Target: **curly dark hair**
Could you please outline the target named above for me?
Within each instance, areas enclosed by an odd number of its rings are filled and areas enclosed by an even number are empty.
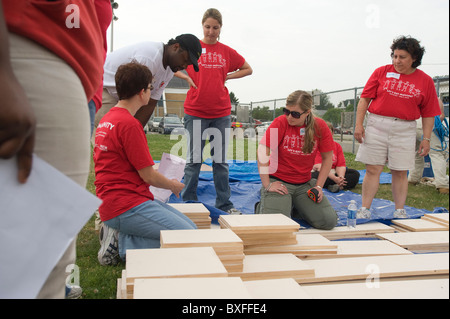
[[[409,36],[401,36],[393,40],[391,47],[391,57],[393,57],[395,50],[404,50],[408,52],[415,60],[412,65],[413,68],[416,68],[421,65],[422,58],[425,52],[425,48],[421,46],[419,41]]]
[[[119,99],[122,100],[128,99],[139,93],[142,89],[147,90],[149,85],[152,81],[152,74],[148,67],[134,60],[129,63],[124,64],[119,67],[115,75],[116,88]]]

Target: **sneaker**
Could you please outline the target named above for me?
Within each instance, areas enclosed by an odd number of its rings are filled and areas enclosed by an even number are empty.
[[[235,208],[230,208],[232,209],[227,210],[227,213],[231,215],[242,215],[242,212]]]
[[[77,285],[72,286],[66,285],[66,299],[76,299],[80,298],[82,293],[82,288],[79,286],[75,286]]]
[[[326,188],[331,192],[334,193],[338,193],[340,190],[340,186],[337,184],[332,184],[334,185],[330,185]]]
[[[370,209],[368,209],[365,207],[360,207],[362,208],[358,209],[356,216],[357,219],[369,219],[371,218],[371,214]]]
[[[393,217],[396,218],[405,219],[409,217],[407,215],[405,209],[396,209],[394,212],[394,213]]]
[[[109,265],[116,265],[120,259],[118,251],[118,237],[119,231],[111,228],[104,224],[100,230],[99,236],[101,244],[98,254],[98,259],[100,264],[104,266]]]

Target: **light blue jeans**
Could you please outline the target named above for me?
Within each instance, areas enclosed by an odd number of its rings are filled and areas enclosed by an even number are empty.
[[[200,118],[195,116],[185,115],[184,122],[185,128],[188,133],[187,144],[187,157],[184,181],[185,187],[181,193],[183,201],[198,201],[197,194],[197,189],[200,171],[203,160],[202,155],[206,140],[209,135],[209,140],[211,148],[211,155],[213,163],[213,177],[216,193],[216,200],[215,207],[221,210],[226,211],[234,207],[233,203],[230,201],[231,193],[229,182],[229,168],[226,159],[229,141],[231,126],[231,116],[211,119]]]
[[[160,248],[160,230],[197,229],[196,225],[190,219],[180,212],[169,205],[157,200],[149,200],[127,211],[116,217],[103,222],[108,226],[119,231],[119,254],[122,259],[125,259],[127,249],[135,249]]]

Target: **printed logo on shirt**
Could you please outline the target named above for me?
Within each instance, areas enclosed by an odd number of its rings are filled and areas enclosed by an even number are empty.
[[[111,130],[115,127],[115,125],[109,122],[103,122],[99,124],[98,127],[99,128],[107,128]]]
[[[166,84],[164,83],[166,82],[162,81],[159,87],[160,88],[161,88]]]
[[[311,153],[307,154],[303,153],[302,149],[304,144],[304,140],[303,136],[305,135],[299,136],[294,134],[290,136],[288,135],[287,134],[284,138],[283,143],[283,149],[293,155],[300,155],[309,156],[314,153],[317,147],[316,142]]]
[[[204,52],[201,57],[198,64],[205,68],[209,69],[226,68],[227,64],[227,60],[222,56],[222,54],[215,52],[207,52],[209,53]]]
[[[384,82],[383,89],[391,95],[397,97],[406,99],[415,98],[419,97],[421,94],[421,90],[420,90],[416,88],[414,83],[409,83],[408,81],[404,81],[395,79],[389,79]]]

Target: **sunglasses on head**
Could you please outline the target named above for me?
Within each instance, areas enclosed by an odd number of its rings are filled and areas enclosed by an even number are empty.
[[[301,112],[291,111],[286,108],[283,108],[283,112],[286,116],[293,115],[291,116],[297,119],[301,117],[301,115],[305,114],[307,111],[300,113]]]

